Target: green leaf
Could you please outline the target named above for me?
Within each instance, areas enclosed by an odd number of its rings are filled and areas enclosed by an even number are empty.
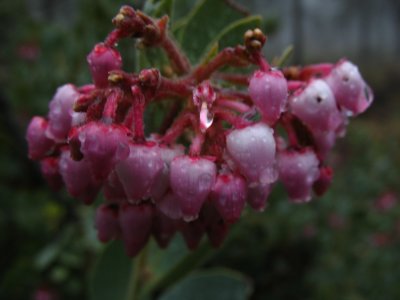
[[[212,39],[216,36],[225,28],[226,24],[229,24],[241,18],[241,14],[227,6],[223,1],[207,0],[203,0],[194,8],[188,17],[185,22],[185,26],[180,33],[180,38],[183,50],[186,52],[190,60],[195,63],[201,56],[204,52],[206,47]]]
[[[92,272],[90,280],[90,299],[95,300],[124,299],[130,277],[133,261],[125,254],[121,243],[117,241],[114,241],[107,246],[102,254],[99,258]]]
[[[184,300],[188,299],[195,300],[201,300],[205,299],[210,300],[240,300],[249,299],[252,289],[250,282],[242,275],[233,271],[220,269],[220,270],[199,271],[188,276],[163,294],[158,300]]]
[[[179,20],[185,19],[190,13],[191,11],[196,5],[199,1],[190,0],[192,1],[184,0],[173,0],[172,8],[171,13],[171,20],[172,24],[173,24]]]
[[[285,48],[280,57],[274,59],[273,64],[274,65],[279,68],[283,67],[287,62],[289,60],[293,53],[294,48],[293,45],[289,45],[289,46]]]

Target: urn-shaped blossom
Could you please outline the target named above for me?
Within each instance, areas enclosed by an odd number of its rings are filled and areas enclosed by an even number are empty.
[[[58,142],[61,142],[66,140],[70,129],[72,124],[73,108],[74,102],[79,98],[79,93],[76,88],[76,87],[71,84],[65,84],[57,89],[57,91],[49,105],[49,112],[48,117],[49,121],[49,125],[46,131],[46,135],[50,138]]]
[[[116,125],[107,125],[100,122],[90,122],[83,126],[78,128],[77,133],[80,144],[80,151],[82,152],[83,156],[89,163],[95,178],[99,180],[104,180],[114,168],[117,162],[126,159],[129,154],[129,145],[128,132],[126,128]]]
[[[42,174],[44,178],[50,187],[54,190],[59,190],[63,185],[63,180],[59,171],[59,158],[57,157],[46,157],[40,161],[40,166]]]
[[[150,236],[152,228],[153,211],[153,207],[149,204],[132,205],[127,203],[120,206],[119,217],[119,222],[121,230],[122,237],[127,255],[132,257],[139,253],[144,246],[147,242]]]
[[[117,70],[121,69],[122,65],[122,59],[119,52],[115,48],[107,46],[102,43],[98,43],[93,49],[87,57],[87,62],[88,62],[93,81],[95,83],[96,87],[103,88],[107,87],[108,81],[109,72],[113,70]]]
[[[242,174],[251,182],[265,184],[273,182],[277,179],[276,164],[276,146],[273,131],[269,126],[262,123],[258,123],[241,129],[236,129],[229,133],[226,139],[226,145],[228,153],[239,169]]]
[[[181,145],[175,145],[170,147],[164,146],[160,146],[160,154],[164,165],[162,170],[157,177],[151,189],[152,197],[156,200],[164,196],[169,188],[170,186],[170,167],[172,160],[176,157],[184,155],[184,147]]]
[[[90,204],[94,201],[96,196],[99,189],[99,185],[94,179],[91,172],[89,163],[85,160],[76,161],[71,158],[70,150],[64,149],[60,157],[59,163],[59,167],[60,173],[66,186],[67,190],[71,196],[80,199],[86,204]]]
[[[160,151],[158,146],[154,144],[135,144],[131,143],[129,146],[130,151],[128,157],[116,164],[115,170],[129,200],[134,203],[145,199],[151,196],[152,188],[160,173],[163,169],[164,163],[161,157]]]
[[[272,188],[271,184],[252,184],[248,186],[247,191],[247,202],[251,208],[252,208],[256,211],[262,211],[266,208],[267,204],[268,197],[270,193]]]
[[[177,197],[181,208],[184,219],[189,220],[196,219],[204,202],[207,198],[215,182],[216,176],[216,165],[209,159],[198,157],[181,156],[176,158],[171,162],[170,177],[170,182],[172,190]]]
[[[214,186],[211,192],[210,197],[211,200],[221,216],[227,223],[234,223],[240,218],[241,214],[246,202],[246,183],[244,179],[240,176],[235,175],[231,174],[220,174],[217,178]]]
[[[338,104],[344,108],[350,111],[355,115],[364,112],[371,104],[373,100],[373,94],[370,88],[366,83],[359,72],[358,67],[346,60],[342,60],[334,67],[332,71],[325,79],[328,84],[331,88]]]
[[[276,70],[272,70],[267,72],[263,71],[256,71],[251,77],[249,85],[249,94],[255,105],[261,113],[264,121],[270,125],[273,125],[279,118],[285,107],[288,91],[287,82],[281,71]]]
[[[35,160],[41,159],[41,158],[45,157],[54,144],[54,142],[45,135],[46,130],[48,127],[48,121],[41,117],[35,116],[31,120],[27,129],[26,138],[28,144],[29,158]]]
[[[278,158],[279,177],[285,187],[291,201],[298,203],[309,201],[311,198],[312,186],[319,176],[319,170],[318,168],[319,162],[316,155],[312,150],[307,148],[300,151],[293,151],[289,150],[279,153]]]
[[[112,205],[102,204],[97,208],[95,218],[95,226],[97,230],[97,235],[99,240],[104,243],[116,238],[120,235],[120,229],[118,217],[118,206]]]
[[[310,82],[302,91],[295,94],[289,101],[291,111],[295,115],[312,130],[316,129],[324,131],[331,130],[335,130],[341,122],[341,117],[332,91],[329,86],[323,80],[317,79]]]

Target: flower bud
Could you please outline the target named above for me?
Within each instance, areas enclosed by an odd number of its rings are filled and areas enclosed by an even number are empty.
[[[189,250],[195,250],[198,246],[205,232],[205,225],[202,220],[198,219],[190,222],[181,221],[179,225],[179,228],[182,235],[187,246]]]
[[[176,157],[171,163],[170,176],[170,182],[172,190],[177,197],[185,220],[191,220],[196,219],[204,202],[207,198],[214,184],[216,176],[216,167],[214,163],[207,159],[203,158],[184,156]]]
[[[319,176],[319,170],[318,168],[319,162],[314,152],[310,149],[304,149],[301,151],[289,151],[289,150],[279,153],[278,158],[279,177],[285,187],[291,201],[297,203],[308,202],[311,198],[311,190],[312,186]]]
[[[246,183],[244,179],[240,176],[229,174],[222,174],[218,176],[214,186],[210,194],[210,198],[216,208],[223,219],[228,223],[234,223],[239,219],[246,202]]]
[[[160,151],[161,157],[164,163],[163,170],[159,174],[152,187],[151,190],[152,197],[156,200],[160,198],[165,195],[165,194],[169,188],[170,182],[170,165],[172,161],[175,157],[182,156],[184,153],[184,147],[180,145],[174,145],[173,147],[169,147],[161,146]]]
[[[276,162],[275,155],[276,149],[275,140],[273,134],[273,130],[268,126],[258,122],[257,124],[240,129],[236,129],[229,133],[226,139],[228,153],[232,158],[242,174],[251,182],[266,184],[273,182],[277,179],[277,174],[275,166]]]
[[[313,187],[313,189],[316,194],[316,195],[320,196],[324,195],[330,186],[333,178],[333,172],[332,168],[324,166],[326,167],[320,167],[319,174],[320,172],[318,179],[314,182]]]
[[[216,208],[212,204],[208,202],[204,206],[202,210],[203,223],[205,224],[206,232],[209,240],[212,246],[216,248],[221,246],[227,235],[229,230],[229,228],[227,224],[218,212]]]
[[[107,178],[107,177],[111,171],[119,161],[126,159],[129,154],[129,147],[128,130],[117,125],[108,125],[98,122],[91,122],[79,128],[78,129],[78,137],[81,146],[80,150],[84,157],[89,163],[95,179],[101,181]]]
[[[67,190],[71,196],[82,200],[86,204],[90,204],[94,201],[99,189],[98,185],[93,178],[90,169],[90,165],[86,160],[76,161],[72,159],[69,150],[63,149],[60,159],[59,164],[60,173],[63,179],[66,186]]]
[[[182,218],[182,212],[181,208],[180,203],[176,195],[170,191],[161,198],[157,200],[156,201],[156,205],[158,210],[160,210],[160,211],[171,219],[176,220]]]
[[[307,125],[310,130],[316,129],[324,131],[329,130],[335,130],[341,122],[341,117],[336,104],[335,98],[330,87],[322,80],[318,79],[310,82],[306,88],[292,97],[289,102],[292,113],[298,117],[303,123]]]
[[[272,188],[270,184],[255,184],[257,185],[252,184],[254,185],[249,185],[247,189],[247,202],[250,206],[252,208],[256,211],[260,212],[265,210],[267,203],[268,197],[270,193]]]
[[[102,43],[98,43],[94,48],[87,57],[87,62],[88,62],[93,81],[98,88],[104,88],[108,86],[108,80],[109,72],[115,70],[120,70],[122,66],[122,60],[119,52],[115,48],[109,47]]]
[[[120,232],[119,222],[118,217],[118,207],[114,205],[107,205],[103,204],[98,207],[96,211],[95,222],[95,226],[97,230],[97,234],[98,238],[101,242],[105,243],[119,236]]]
[[[57,157],[47,157],[40,161],[40,164],[41,172],[44,178],[48,184],[52,189],[56,191],[60,189],[63,185],[63,180],[59,172],[59,158]]]
[[[38,160],[46,156],[46,154],[50,151],[54,144],[54,142],[48,138],[45,134],[46,130],[48,127],[48,122],[44,118],[36,116],[37,117],[33,117],[29,124],[26,135],[26,139],[28,143],[29,158],[33,160]]]
[[[118,177],[118,176],[115,171],[112,171],[109,175],[107,179],[103,184],[103,190],[104,196],[107,201],[111,203],[119,203],[127,201],[127,197],[123,186]]]
[[[126,253],[128,256],[133,257],[137,255],[140,251],[146,244],[150,236],[152,227],[153,212],[153,208],[150,204],[133,205],[126,203],[121,206],[119,214],[119,222]]]
[[[158,210],[155,210],[152,225],[152,233],[156,241],[160,248],[166,248],[177,230],[177,221],[171,219]]]
[[[359,72],[358,67],[346,60],[342,60],[334,67],[332,71],[325,79],[327,83],[331,88],[338,104],[344,108],[350,111],[355,115],[364,112],[371,104],[373,100],[373,94],[370,88],[366,83]]]
[[[71,128],[74,102],[79,98],[79,94],[75,87],[69,83],[58,88],[56,93],[51,101],[49,105],[49,125],[46,131],[47,137],[52,139],[58,142],[64,142],[67,138],[69,131]]]
[[[288,92],[287,82],[281,71],[276,70],[272,70],[268,72],[256,71],[251,77],[249,85],[249,94],[255,105],[260,111],[263,117],[263,119],[267,124],[272,125],[278,120],[285,107]]]
[[[336,141],[336,133],[333,131],[329,131],[313,130],[312,133],[313,138],[316,150],[316,153],[321,160],[325,160],[327,156],[334,146]]]
[[[163,169],[164,165],[160,152],[159,147],[154,145],[140,145],[131,143],[129,146],[130,152],[127,158],[117,163],[115,169],[121,183],[129,200],[134,204],[151,196],[151,192],[156,180]]]

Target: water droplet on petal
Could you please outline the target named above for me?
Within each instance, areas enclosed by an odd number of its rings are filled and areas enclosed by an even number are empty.
[[[214,117],[214,114],[208,110],[207,104],[204,102],[203,101],[199,115],[200,121],[200,128],[203,133],[212,125]]]

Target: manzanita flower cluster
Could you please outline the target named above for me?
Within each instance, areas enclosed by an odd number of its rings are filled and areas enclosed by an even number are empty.
[[[50,103],[48,117],[33,117],[27,131],[30,158],[39,161],[43,175],[53,189],[65,186],[70,195],[89,205],[101,191],[106,201],[97,208],[95,223],[100,241],[105,242],[115,239],[122,239],[128,256],[136,256],[152,235],[161,247],[166,247],[174,234],[180,231],[190,249],[196,248],[205,233],[214,246],[220,245],[227,233],[230,225],[238,221],[246,204],[258,212],[263,210],[273,186],[278,180],[282,182],[292,203],[308,202],[314,194],[322,195],[330,185],[333,170],[324,162],[337,137],[344,136],[349,117],[358,115],[367,109],[372,101],[372,94],[355,65],[344,59],[335,64],[324,64],[280,69],[272,67],[260,52],[267,38],[258,28],[244,33],[244,44],[224,49],[205,62],[193,67],[167,32],[168,18],[154,19],[128,6],[123,6],[113,20],[114,28],[103,42],[96,45],[87,57],[93,83],[79,87],[69,84],[59,87]],[[122,38],[135,38],[142,46],[163,48],[170,61],[172,71],[166,75],[156,68],[144,69],[137,73],[123,69],[123,61],[116,44]],[[149,104],[160,104],[169,101],[171,112],[166,112],[162,127],[158,132],[145,134],[144,115]],[[253,65],[257,70],[250,74],[243,72]]]

